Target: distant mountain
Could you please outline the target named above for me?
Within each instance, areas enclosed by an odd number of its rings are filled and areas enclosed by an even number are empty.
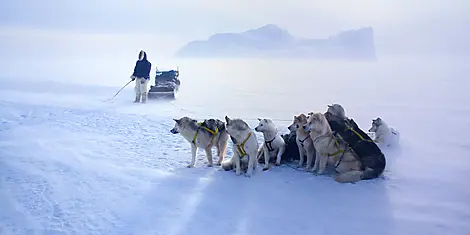
[[[335,35],[322,39],[302,39],[294,37],[287,31],[273,24],[268,24],[257,29],[253,29],[240,33],[222,33],[213,35],[207,40],[192,41],[178,50],[175,57],[216,57],[261,58],[265,57],[306,58],[333,59],[362,60],[375,60],[376,58],[373,34],[373,29],[369,27],[362,28],[355,30],[342,31]]]

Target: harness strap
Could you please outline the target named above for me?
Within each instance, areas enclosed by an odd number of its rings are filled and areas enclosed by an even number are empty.
[[[346,149],[345,151],[344,150],[340,158],[336,164],[335,163],[335,168],[339,166],[342,161],[344,157],[345,152],[350,148]]]
[[[300,143],[303,148],[304,146],[304,142],[309,138],[311,137],[308,135],[307,136],[307,137],[302,140],[299,140]]]
[[[248,155],[244,149],[244,146],[247,141],[251,135],[251,132],[250,132],[242,143],[238,144],[236,144],[238,150],[240,154],[240,158],[241,160],[244,156]]]
[[[335,143],[337,147],[337,151],[333,153],[327,155],[331,157],[334,156],[339,155],[337,154],[343,153],[343,156],[345,151],[346,150],[342,150],[340,147],[340,145],[336,137],[333,134],[333,137],[335,141]]]
[[[196,144],[196,140],[198,135],[199,128],[198,126],[198,129],[197,129],[192,141],[193,144]]]
[[[349,122],[349,121],[346,120],[345,124],[346,124],[345,132],[346,130],[350,130],[351,131],[355,134],[362,140],[360,141],[363,141],[374,142],[368,139],[366,139],[360,134],[355,130],[354,130]]]
[[[272,140],[268,141],[265,141],[266,146],[268,150],[268,151],[272,152],[270,151],[274,151],[274,150],[272,146],[272,142],[276,139],[276,135]]]
[[[203,126],[202,125],[203,122],[198,122],[198,129],[197,129],[193,139],[192,142],[194,145],[195,143],[198,135],[199,129],[201,129],[202,128],[206,130],[213,135],[212,140],[213,140],[218,133],[218,131],[219,131],[217,127],[216,127],[215,131],[210,129],[210,128]]]

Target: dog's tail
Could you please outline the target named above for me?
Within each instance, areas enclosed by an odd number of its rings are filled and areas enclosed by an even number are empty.
[[[224,169],[226,171],[232,170],[233,168],[233,163],[232,159],[227,159],[229,160],[224,160],[221,164],[222,169]]]
[[[363,179],[364,171],[350,171],[348,172],[342,173],[336,176],[335,180],[338,182],[343,183],[351,183],[361,181],[359,180]]]
[[[342,183],[355,182],[362,180],[368,180],[377,178],[383,173],[384,169],[384,167],[379,167],[375,169],[368,167],[363,171],[352,171],[343,173],[338,175],[335,180]]]
[[[366,169],[363,173],[362,179],[364,180],[368,180],[377,178],[383,173],[384,169],[378,169],[366,168]]]
[[[264,150],[262,145],[258,150],[257,157],[257,159],[256,157],[258,163],[264,163]]]

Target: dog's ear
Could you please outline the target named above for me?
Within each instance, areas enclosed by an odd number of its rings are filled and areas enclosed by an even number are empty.
[[[175,122],[179,124],[181,121],[181,119],[173,119]]]
[[[228,116],[225,116],[225,120],[227,124],[229,124],[231,120],[230,119]]]
[[[328,108],[333,108],[333,105],[328,105],[327,104]]]

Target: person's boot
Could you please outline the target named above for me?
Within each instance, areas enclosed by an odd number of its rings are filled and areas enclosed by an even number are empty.
[[[147,94],[145,91],[142,95],[142,103],[146,103],[147,99]]]
[[[140,102],[140,99],[141,95],[140,94],[136,94],[135,100],[134,103],[136,103]]]

